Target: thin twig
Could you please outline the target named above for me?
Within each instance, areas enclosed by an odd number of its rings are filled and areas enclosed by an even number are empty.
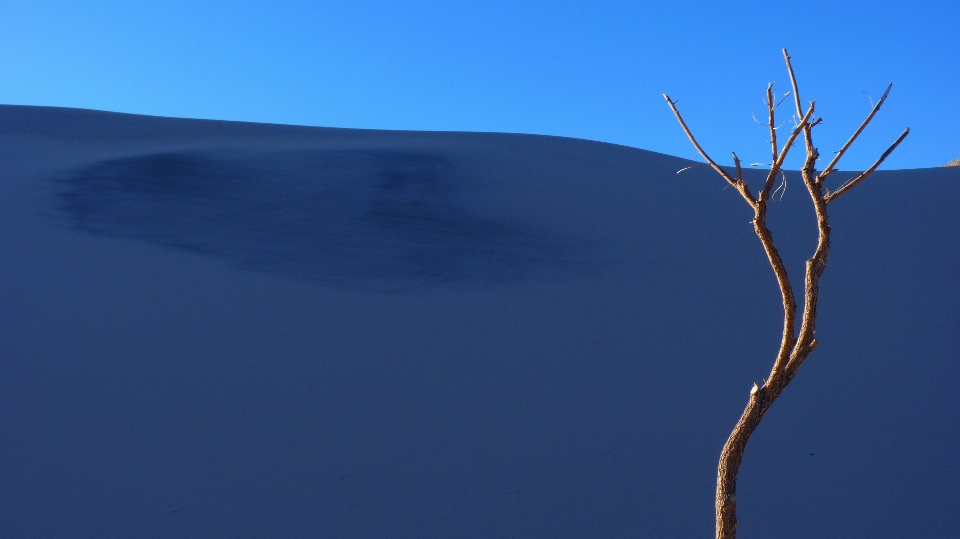
[[[778,106],[793,92],[788,91],[781,99],[777,104],[776,107],[780,107]]]
[[[705,164],[696,164],[698,165],[693,165],[685,167],[677,171],[678,175],[686,171],[703,166],[705,166]]]
[[[769,83],[767,89],[768,118],[769,117],[768,123],[770,131],[772,150],[772,161],[777,161],[778,151],[776,135],[775,121],[774,116],[775,106],[773,103],[773,96],[772,92],[773,84]]]
[[[787,182],[785,172],[782,170],[780,171],[782,179],[781,183],[773,193],[771,197],[776,197],[777,192],[781,192],[780,198],[778,200],[782,201],[785,194]]]

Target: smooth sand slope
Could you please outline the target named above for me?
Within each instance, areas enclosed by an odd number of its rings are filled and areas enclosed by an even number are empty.
[[[10,538],[251,537],[408,538],[710,537],[716,458],[754,383],[768,373],[779,339],[782,314],[776,284],[748,221],[752,215],[736,194],[704,167],[676,175],[689,161],[641,150],[580,140],[528,135],[347,130],[160,118],[56,108],[0,106],[0,534]],[[960,535],[960,316],[960,168],[882,171],[832,207],[833,247],[822,290],[818,348],[752,439],[740,474],[740,537],[944,537]],[[772,205],[770,223],[797,285],[815,234],[808,198],[794,172],[784,201]]]

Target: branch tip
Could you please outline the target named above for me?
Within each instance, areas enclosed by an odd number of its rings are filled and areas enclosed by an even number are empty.
[[[870,122],[877,112],[878,112],[891,91],[893,82],[891,81],[880,99],[873,107],[867,118],[863,121],[859,127],[836,154],[832,160],[817,178],[817,184],[822,183],[825,178],[836,171],[835,167],[843,155]]]

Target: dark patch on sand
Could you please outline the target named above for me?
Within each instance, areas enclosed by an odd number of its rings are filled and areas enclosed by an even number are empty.
[[[135,239],[221,257],[240,268],[284,274],[332,286],[389,290],[413,288],[434,284],[456,285],[498,283],[586,270],[595,244],[543,229],[532,224],[484,215],[469,199],[470,186],[458,176],[455,164],[442,156],[411,150],[274,152],[198,151],[153,154],[98,162],[58,180],[69,188],[57,195],[61,209],[78,229],[101,236]]]

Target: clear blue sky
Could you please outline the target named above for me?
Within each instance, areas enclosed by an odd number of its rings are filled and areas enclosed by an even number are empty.
[[[844,163],[846,168],[865,168],[908,125],[913,132],[884,168],[930,167],[960,157],[960,98],[960,43],[956,36],[960,14],[959,2],[805,1],[468,2],[404,1],[374,2],[107,1],[55,2],[0,0],[0,103],[50,105],[172,116],[364,128],[522,132],[576,137],[622,144],[691,158],[696,157],[660,96],[669,92],[709,152],[726,164],[733,149],[746,161],[767,160],[766,131],[750,117],[763,111],[762,97],[767,82],[776,81],[783,92],[789,85],[779,49],[787,47],[793,57],[804,99],[815,98],[824,121],[816,138],[822,154],[830,155],[856,127],[890,80],[895,89],[877,119]]]

